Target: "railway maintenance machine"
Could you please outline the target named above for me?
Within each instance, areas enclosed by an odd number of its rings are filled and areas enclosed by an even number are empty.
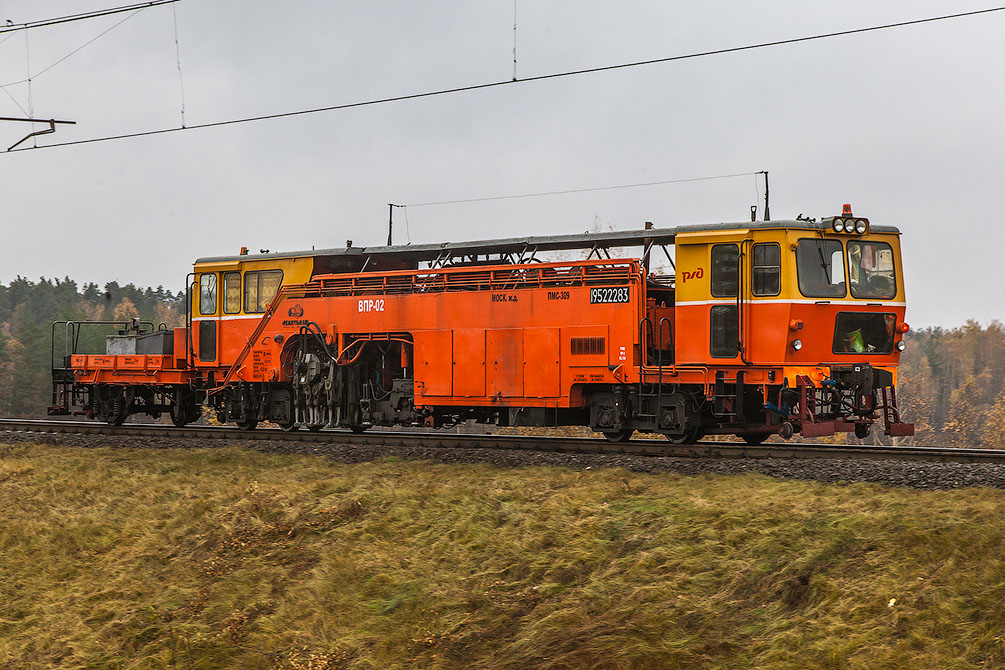
[[[286,430],[340,428],[361,431],[373,426],[448,426],[468,420],[505,426],[588,426],[613,441],[627,440],[634,431],[662,434],[674,443],[688,443],[710,434],[733,434],[755,445],[771,435],[817,437],[846,431],[864,439],[876,423],[888,436],[912,435],[914,425],[901,421],[896,396],[897,367],[908,329],[898,229],[855,217],[847,206],[841,217],[695,225],[670,228],[403,246],[359,247],[199,258],[189,276],[185,326],[155,331],[152,324],[125,324],[99,355],[77,352],[84,323],[60,322],[53,326],[53,414],[79,414],[118,425],[131,414],[168,415],[179,426],[198,420],[204,408],[248,431],[265,420]],[[658,259],[670,272],[653,273]]]

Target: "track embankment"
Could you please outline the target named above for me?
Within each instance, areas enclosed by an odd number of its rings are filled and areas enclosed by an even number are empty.
[[[691,445],[674,445],[658,440],[634,440],[624,443],[610,443],[601,439],[478,434],[379,432],[356,434],[341,431],[287,432],[271,429],[243,431],[230,427],[194,426],[179,428],[156,424],[127,424],[116,428],[93,422],[4,419],[0,421],[0,442],[34,442],[85,447],[102,446],[189,449],[241,444],[268,453],[318,454],[345,463],[364,462],[391,457],[447,463],[488,463],[504,467],[549,466],[584,469],[621,467],[634,472],[672,472],[686,475],[759,473],[776,478],[830,482],[863,481],[925,489],[947,489],[983,486],[1005,489],[1005,450],[777,443],[754,446],[728,442],[707,442]]]

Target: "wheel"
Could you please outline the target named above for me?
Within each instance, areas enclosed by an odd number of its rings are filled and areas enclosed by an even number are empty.
[[[258,423],[258,420],[252,419],[246,419],[241,421],[237,421],[236,424],[239,429],[244,430],[250,431],[255,429]]]
[[[175,391],[174,402],[171,404],[169,413],[173,425],[177,427],[183,427],[199,418],[200,412],[196,404],[194,394],[189,390],[184,388],[180,388]]]
[[[294,422],[293,420],[288,423],[280,423],[279,426],[282,431],[287,432],[294,432],[299,430],[300,425]]]
[[[868,424],[855,424],[855,434],[856,438],[861,439],[866,439],[870,434],[872,425]]]
[[[674,444],[690,444],[694,443],[703,436],[703,435],[698,427],[686,428],[683,434],[679,435],[674,435],[664,434],[667,440]]]
[[[317,424],[319,425],[309,425],[307,429],[311,432],[318,432],[322,429],[323,425]]]
[[[756,434],[745,434],[740,436],[744,441],[747,444],[751,446],[757,446],[763,443],[770,435],[770,433],[760,433]]]
[[[370,426],[358,425],[354,426],[350,426],[351,431],[356,434],[360,434],[366,431]]]
[[[607,440],[613,443],[625,442],[629,440],[633,432],[632,430],[624,429],[623,430],[613,431],[604,431],[603,434]]]
[[[120,426],[125,422],[126,416],[124,412],[122,413],[114,414],[110,416],[107,420],[107,424],[113,426]]]

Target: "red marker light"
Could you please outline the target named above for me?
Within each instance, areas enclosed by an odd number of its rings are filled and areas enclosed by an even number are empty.
[[[853,216],[851,204],[847,203],[843,205],[842,216],[850,217]]]
[[[905,333],[909,332],[910,328],[910,326],[905,322],[900,324],[899,329],[901,333]]]

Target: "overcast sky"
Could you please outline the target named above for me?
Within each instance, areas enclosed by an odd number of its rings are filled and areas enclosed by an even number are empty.
[[[770,170],[772,217],[829,216],[849,201],[857,214],[902,229],[909,323],[917,327],[1005,319],[1002,272],[1005,159],[1005,11],[981,16],[778,47],[291,118],[44,150],[0,154],[3,206],[0,279],[68,276],[80,282],[113,280],[180,290],[195,257],[236,253],[241,246],[272,251],[384,243],[388,202],[412,203],[614,185]],[[183,0],[175,5],[187,125],[360,101],[513,78],[513,0],[339,1]],[[711,50],[985,8],[988,4],[968,0],[814,3],[791,1],[647,2],[517,1],[517,76],[524,77]],[[131,15],[123,14],[0,36],[0,84],[32,78],[0,92],[0,115],[76,120],[39,144],[179,126],[182,99],[176,62],[172,5],[145,9],[48,71],[36,74]],[[764,187],[750,177],[550,197],[412,208],[396,213],[396,242],[425,242],[581,232],[596,226],[615,229],[745,220]],[[113,0],[2,0],[0,22],[20,23],[121,4]],[[0,123],[0,151],[29,130],[24,123]]]

